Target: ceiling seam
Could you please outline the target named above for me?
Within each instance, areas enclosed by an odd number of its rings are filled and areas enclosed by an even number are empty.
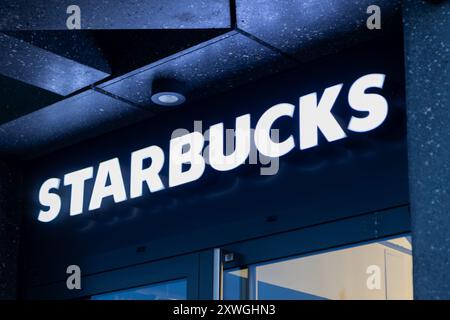
[[[236,27],[236,31],[242,35],[245,36],[250,39],[271,50],[277,53],[291,61],[295,62],[297,64],[303,65],[304,63],[298,59],[291,55],[272,45],[259,38],[248,32],[238,27]]]
[[[109,97],[128,104],[132,106],[141,110],[145,110],[146,112],[150,114],[154,115],[158,114],[154,111],[150,110],[150,108],[142,106],[142,105],[136,103],[114,94],[102,89],[103,88],[96,87],[92,87],[92,90],[98,93],[105,95]]]

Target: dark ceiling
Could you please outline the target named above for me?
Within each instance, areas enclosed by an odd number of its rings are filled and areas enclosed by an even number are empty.
[[[152,80],[158,77],[169,77],[185,83],[188,103],[299,65],[323,55],[332,53],[377,36],[382,31],[366,29],[367,7],[374,4],[381,6],[384,28],[398,19],[399,1],[381,0],[204,0],[149,0],[117,1],[98,0],[94,1],[82,0],[77,1],[81,11],[81,30],[66,30],[67,9],[73,1],[49,0],[34,1],[3,0],[0,9],[0,156],[10,158],[30,158],[103,133],[126,126],[161,112],[150,100]]]

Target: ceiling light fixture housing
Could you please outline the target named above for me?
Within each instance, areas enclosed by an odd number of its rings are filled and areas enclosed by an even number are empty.
[[[184,85],[180,82],[174,79],[164,78],[158,78],[153,81],[152,86],[152,93],[151,98],[152,102],[158,105],[163,106],[177,106],[182,104],[186,101],[186,97],[184,91]]]

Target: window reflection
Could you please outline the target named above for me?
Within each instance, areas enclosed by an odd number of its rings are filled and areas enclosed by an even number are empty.
[[[231,297],[235,299],[242,299],[243,295],[239,295],[238,290],[242,290],[241,282],[245,279],[249,288],[249,298],[262,300],[269,299],[291,299],[308,300],[331,299],[341,300],[354,299],[413,299],[412,272],[412,251],[410,237],[402,237],[361,245],[300,257],[289,258],[250,266],[245,277],[241,276],[236,270],[226,271],[224,277],[224,297]]]
[[[224,271],[223,280],[223,300],[244,300],[248,299],[248,269],[242,269],[238,268],[236,269],[232,269]]]
[[[93,300],[187,300],[187,283],[186,279],[181,279],[179,280],[171,281],[140,287],[124,290],[107,293],[103,294],[95,295],[90,298]]]

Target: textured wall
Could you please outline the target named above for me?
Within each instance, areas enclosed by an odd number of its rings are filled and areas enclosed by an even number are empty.
[[[0,162],[0,300],[16,298],[17,290],[17,278],[19,231],[19,216],[20,204],[17,200],[19,185],[20,181],[18,177],[18,171],[10,165]]]
[[[414,263],[414,289],[416,299],[450,299],[450,100],[450,1],[440,1],[406,0],[404,4],[407,93],[407,101],[408,119],[411,215],[412,220]]]

